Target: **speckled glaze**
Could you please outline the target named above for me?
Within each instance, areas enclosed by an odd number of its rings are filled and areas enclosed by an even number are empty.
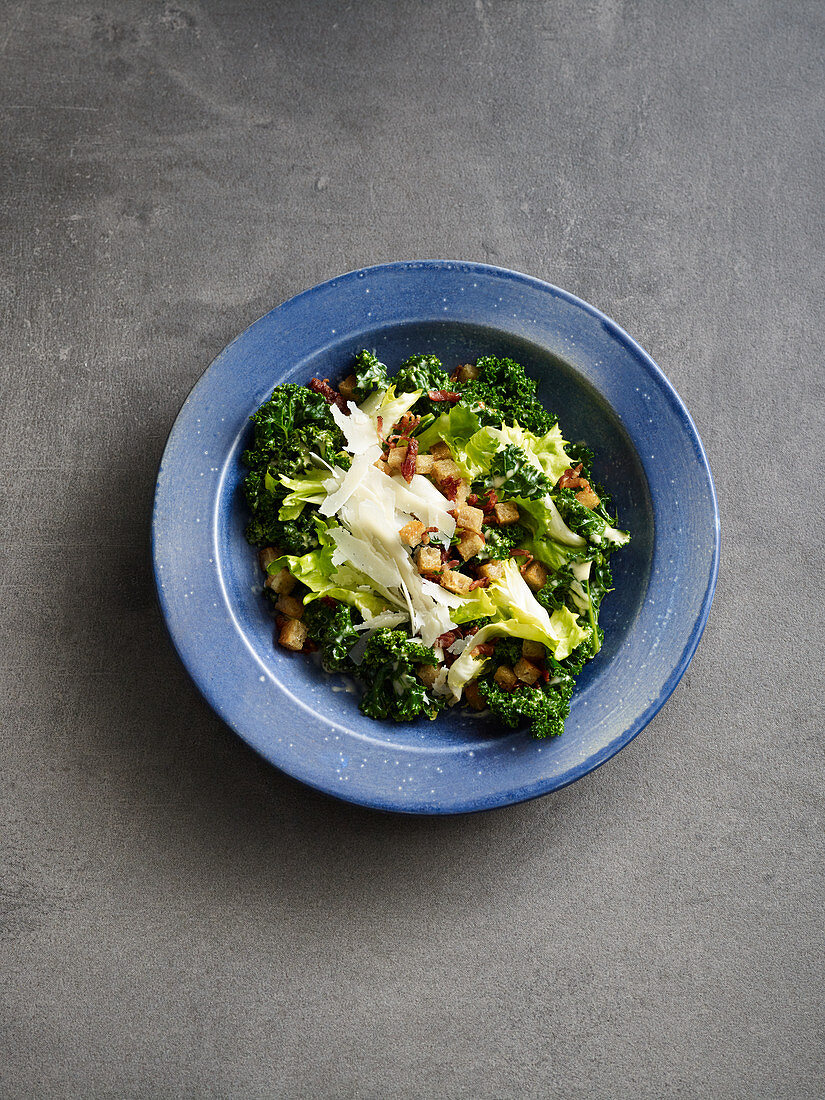
[[[607,316],[558,288],[516,272],[474,263],[423,261],[376,266],[341,276],[306,291],[273,310],[240,335],[208,368],[185,402],[170,434],[158,476],[153,522],[153,557],[160,604],[176,649],[199,689],[224,721],[265,758],[299,780],[338,797],[384,810],[426,814],[475,811],[523,801],[567,785],[607,761],[646,725],[672,693],[696,649],[708,615],[718,570],[719,526],[714,487],[701,442],[682,402],[650,357]],[[612,559],[615,589],[603,603],[604,647],[581,675],[563,737],[536,742],[527,731],[501,731],[491,721],[456,712],[411,724],[377,723],[360,715],[353,684],[275,646],[255,554],[242,538],[246,514],[238,489],[251,414],[278,382],[341,376],[355,350],[372,347],[392,368],[414,351],[438,353],[448,367],[481,354],[511,355],[540,380],[540,398],[558,416],[567,439],[587,441],[596,451],[596,478],[609,488],[632,543]]]

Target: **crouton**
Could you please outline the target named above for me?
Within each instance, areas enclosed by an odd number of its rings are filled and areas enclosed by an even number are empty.
[[[457,545],[457,549],[461,559],[465,562],[480,552],[483,548],[485,544],[484,536],[474,531],[464,529],[461,533],[460,539]]]
[[[428,688],[432,687],[438,675],[439,671],[438,667],[427,664],[420,664],[416,666],[416,674],[419,680]]]
[[[258,556],[261,569],[266,572],[270,564],[282,556],[281,550],[276,547],[272,546],[260,550]]]
[[[407,454],[407,446],[390,448],[386,460],[388,469],[390,474],[400,472],[402,466]]]
[[[340,382],[339,387],[339,392],[346,401],[354,401],[357,387],[357,380],[355,374],[351,374]]]
[[[461,383],[465,383],[477,379],[480,373],[479,368],[473,364],[464,364],[458,367],[456,374],[456,380]]]
[[[504,568],[503,563],[499,561],[490,561],[479,565],[476,569],[476,575],[480,578],[492,581],[503,577]]]
[[[479,688],[477,682],[473,681],[465,686],[464,691],[464,698],[471,708],[477,711],[481,711],[487,709],[487,701],[481,693]]]
[[[522,656],[529,660],[544,660],[546,653],[544,645],[540,642],[528,640],[524,640],[522,644]]]
[[[440,484],[447,478],[454,478],[461,481],[461,469],[451,458],[441,458],[435,460],[433,466],[433,476],[435,481]]]
[[[439,441],[431,446],[429,449],[431,454],[436,460],[443,459],[447,459],[451,458],[451,452],[449,447],[444,441]]]
[[[506,665],[501,665],[494,674],[493,678],[497,684],[505,690],[513,690],[519,682],[512,668]]]
[[[289,619],[282,628],[279,635],[279,643],[284,647],[290,650],[299,651],[303,649],[308,634],[307,627],[301,622],[295,619]]]
[[[457,594],[462,595],[467,593],[473,580],[468,576],[453,570],[445,569],[442,574],[440,581],[442,587]]]
[[[401,528],[399,532],[402,542],[411,547],[418,545],[420,543],[425,530],[424,524],[417,520],[412,520],[407,524]]]
[[[541,670],[533,663],[522,657],[516,663],[513,667],[513,671],[518,679],[528,684],[534,684],[541,674]]]
[[[455,503],[459,505],[465,504],[470,493],[470,486],[465,480],[460,480],[456,490]]]
[[[468,505],[464,503],[456,505],[455,514],[455,519],[458,527],[474,532],[481,533],[484,514],[481,509]]]
[[[276,609],[283,614],[292,619],[298,619],[302,618],[304,610],[303,604],[297,599],[289,595],[281,594],[276,604]]]
[[[419,572],[423,574],[440,570],[442,563],[440,549],[435,547],[423,546],[419,546],[415,553],[415,561]]]
[[[428,454],[417,454],[415,462],[415,473],[426,476],[430,476],[433,471],[434,459],[432,455]]]
[[[537,561],[533,561],[524,572],[523,576],[527,584],[534,592],[538,592],[544,585],[547,579],[547,571],[543,565]]]
[[[587,508],[592,509],[596,508],[600,502],[599,496],[589,487],[575,493],[576,500]]]
[[[374,467],[389,475],[391,472],[388,467],[386,460],[384,458],[380,458],[373,463]]]
[[[493,515],[497,524],[503,526],[514,524],[518,522],[520,517],[518,508],[513,502],[502,502],[496,504],[493,509]]]
[[[264,583],[264,587],[274,593],[288,595],[293,589],[298,581],[292,575],[286,567],[284,567],[276,573],[268,575]]]

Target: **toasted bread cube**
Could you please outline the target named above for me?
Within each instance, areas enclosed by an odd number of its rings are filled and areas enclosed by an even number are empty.
[[[501,665],[494,674],[493,678],[497,684],[505,690],[513,690],[519,682],[512,668],[506,665]]]
[[[520,517],[518,508],[513,502],[502,502],[495,505],[493,509],[493,513],[496,523],[501,526],[511,525],[518,522]]]
[[[457,487],[455,501],[457,505],[465,504],[470,493],[470,485],[462,479]]]
[[[415,473],[430,477],[433,471],[434,459],[432,455],[428,454],[417,454],[415,462]]]
[[[512,668],[518,679],[528,684],[534,684],[541,674],[542,670],[522,656]]]
[[[286,648],[294,651],[298,651],[302,650],[306,640],[308,632],[307,627],[301,622],[296,619],[289,619],[282,628],[279,635],[279,643]]]
[[[461,471],[459,466],[450,458],[443,458],[434,460],[433,469],[433,478],[439,485],[447,478],[453,478],[461,480]]]
[[[428,688],[432,687],[439,673],[439,667],[427,664],[420,664],[416,666],[416,673],[420,681]]]
[[[449,447],[444,441],[440,441],[430,447],[430,454],[437,460],[451,458],[451,452]]]
[[[539,562],[533,561],[523,574],[525,580],[528,585],[534,592],[538,592],[544,585],[547,579],[547,569]]]
[[[589,509],[594,509],[599,505],[600,499],[598,495],[589,487],[576,492],[575,496],[578,501]]]
[[[442,587],[457,594],[462,595],[467,593],[473,580],[468,576],[456,571],[445,569],[442,574],[440,582]]]
[[[491,581],[501,578],[504,572],[504,567],[502,561],[490,561],[479,565],[476,569],[476,573],[479,578],[487,579]]]
[[[410,547],[418,545],[421,541],[425,530],[424,524],[417,520],[413,520],[400,529],[399,534],[403,542]]]
[[[484,514],[482,510],[475,507],[462,503],[457,505],[455,512],[455,520],[458,527],[478,533],[482,533],[482,522],[484,518]]]
[[[419,546],[415,553],[415,559],[416,565],[420,573],[435,572],[441,568],[441,555],[440,551],[437,547]]]
[[[276,603],[276,609],[283,614],[292,619],[301,619],[304,612],[304,606],[299,600],[292,596],[281,594]]]
[[[286,567],[275,573],[268,575],[264,583],[264,587],[275,593],[287,595],[293,590],[297,581],[292,575]]]
[[[458,552],[463,561],[465,562],[480,552],[483,548],[485,544],[484,536],[476,532],[466,529],[462,531],[457,547]]]
[[[528,640],[524,640],[522,644],[522,653],[523,657],[529,660],[543,660],[546,655],[546,651],[544,645],[540,642]]]
[[[355,374],[351,374],[340,382],[339,387],[339,391],[344,400],[351,401],[355,400],[357,381]]]
[[[479,688],[477,682],[473,681],[465,686],[464,691],[464,698],[471,708],[477,711],[481,711],[487,708],[487,701],[481,693]]]
[[[407,454],[407,446],[402,447],[394,447],[389,450],[386,461],[390,474],[400,472],[402,466]]]
[[[388,467],[386,460],[384,458],[380,458],[375,461],[373,465],[380,470],[385,473],[390,474],[391,472]]]
[[[479,368],[473,364],[464,364],[458,367],[456,376],[458,382],[465,383],[477,379],[480,373]]]
[[[283,555],[281,551],[278,547],[271,546],[260,550],[258,556],[261,569],[266,572],[270,564]]]

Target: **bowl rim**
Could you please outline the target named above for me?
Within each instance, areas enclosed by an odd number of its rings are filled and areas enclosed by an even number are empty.
[[[646,350],[613,319],[587,301],[547,281],[515,270],[476,261],[441,259],[421,259],[382,263],[350,270],[302,290],[260,315],[237,335],[204,368],[182,402],[167,435],[157,469],[150,530],[150,549],[157,602],[168,636],[177,655],[202,696],[230,729],[267,761],[301,783],[331,797],[372,810],[416,816],[438,816],[477,813],[530,801],[570,785],[603,765],[625,747],[649,724],[676,688],[695,653],[707,623],[718,578],[721,540],[718,500],[707,454],[691,415],[672,383]],[[188,404],[206,382],[213,365],[264,319],[297,306],[300,302],[338,285],[380,273],[454,270],[469,275],[476,274],[514,281],[551,294],[597,319],[616,340],[625,346],[667,397],[691,443],[706,483],[713,522],[713,545],[707,583],[697,613],[680,656],[656,696],[614,741],[568,770],[560,781],[538,779],[531,786],[512,791],[502,799],[465,799],[465,806],[414,806],[397,803],[378,794],[369,798],[357,796],[308,776],[295,774],[266,755],[252,742],[222,703],[221,694],[199,675],[199,669],[172,625],[171,602],[160,575],[159,505],[161,496],[161,475],[172,442]]]

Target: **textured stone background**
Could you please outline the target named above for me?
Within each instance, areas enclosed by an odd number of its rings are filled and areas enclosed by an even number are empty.
[[[2,518],[3,898],[0,1093],[8,1098],[185,1097],[820,1097],[825,1094],[823,983],[822,512],[823,141],[825,10],[820,2],[509,2],[502,0],[384,3],[10,0],[0,6],[0,299],[3,381],[0,495]],[[283,298],[341,271],[380,261],[432,256],[486,260],[549,279],[605,309],[653,354],[686,400],[707,446],[723,510],[723,567],[710,624],[691,668],[665,709],[626,751],[575,786],[531,804],[465,820],[408,820],[370,814],[305,790],[258,759],[209,712],[170,650],[154,602],[146,545],[154,472],[176,410],[200,372],[237,332]]]

